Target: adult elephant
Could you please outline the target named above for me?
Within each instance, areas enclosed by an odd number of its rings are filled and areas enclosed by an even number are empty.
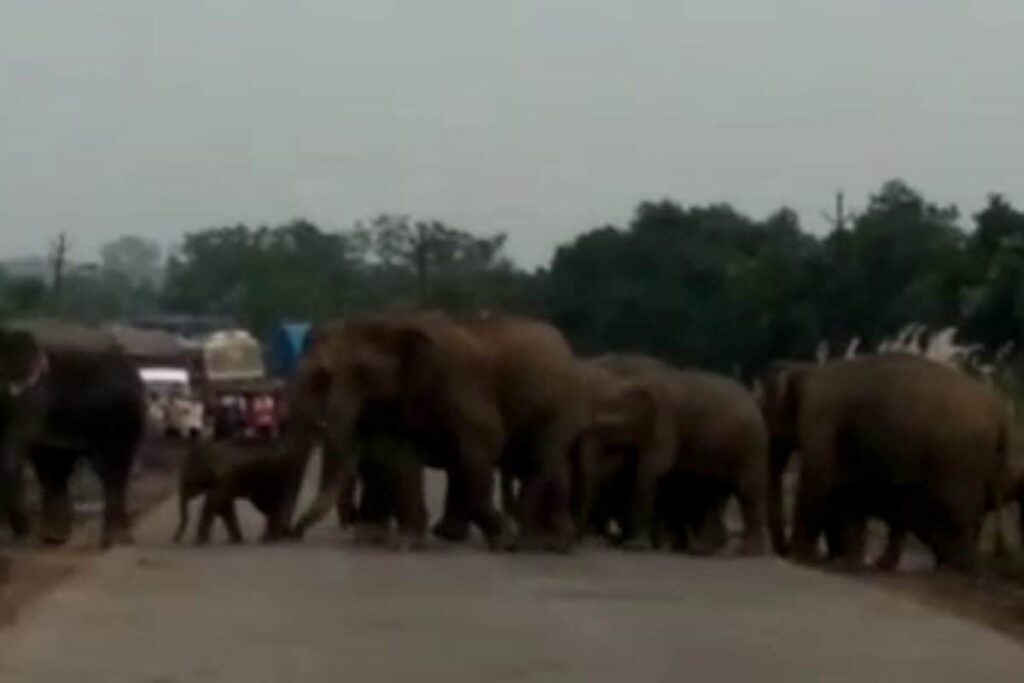
[[[307,352],[293,388],[292,447],[300,450],[316,439],[315,426],[321,423],[327,456],[346,459],[361,422],[376,405],[395,405],[396,417],[420,450],[426,464],[443,468],[448,476],[444,518],[435,528],[435,535],[456,540],[465,537],[470,522],[477,524],[493,548],[508,543],[506,524],[493,505],[493,473],[504,458],[513,458],[529,475],[521,496],[524,545],[565,548],[573,538],[569,507],[569,453],[581,427],[585,413],[575,358],[561,333],[543,322],[521,318],[484,316],[458,319],[439,313],[411,313],[354,320],[324,328]],[[323,486],[312,506],[295,527],[299,534],[334,507],[339,487]],[[557,520],[556,533],[546,536],[543,521],[551,511]],[[341,468],[351,477],[353,466]]]
[[[1007,409],[994,391],[979,381],[953,369],[916,356],[901,354],[883,354],[828,363],[822,366],[784,363],[770,369],[764,381],[763,407],[773,442],[770,521],[775,548],[787,550],[783,525],[781,481],[788,457],[794,450],[800,453],[799,479],[792,535],[792,554],[800,561],[816,560],[819,537],[826,533],[831,555],[859,564],[863,554],[864,526],[869,515],[886,520],[897,541],[905,529],[915,532],[932,550],[938,565],[967,571],[975,565],[978,538],[986,507],[1002,495],[1007,469]]]
[[[128,483],[136,450],[144,431],[144,391],[138,374],[110,336],[84,328],[60,323],[35,322],[0,331],[0,380],[4,384],[0,401],[0,497],[15,536],[24,537],[28,532],[22,477],[25,460],[31,460],[42,491],[41,535],[45,543],[63,544],[70,535],[72,514],[69,487],[70,476],[78,459],[87,459],[102,482],[104,511],[101,545],[130,541],[126,499]]]
[[[763,553],[765,542],[765,498],[767,490],[767,438],[764,424],[753,396],[733,380],[710,373],[679,369],[649,357],[627,355],[599,357],[586,363],[591,399],[591,421],[580,442],[581,493],[579,514],[586,520],[593,496],[619,484],[619,499],[628,505],[623,540],[630,545],[643,547],[650,541],[655,525],[660,522],[678,536],[701,530],[720,529],[724,502],[734,495],[739,501],[744,524],[743,552],[750,554]],[[718,540],[708,548],[703,531],[691,538],[693,550],[715,551],[724,541],[724,534],[716,533]],[[629,484],[623,490],[620,476],[625,471]]]

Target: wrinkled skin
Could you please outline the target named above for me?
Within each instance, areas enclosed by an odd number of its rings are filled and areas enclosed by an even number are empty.
[[[29,532],[21,474],[26,460],[31,460],[42,491],[42,538],[46,543],[63,544],[70,535],[72,514],[69,481],[77,460],[85,457],[101,480],[104,494],[104,514],[101,544],[105,547],[118,542],[130,542],[126,495],[135,453],[144,431],[143,386],[129,360],[103,335],[83,329],[80,338],[101,341],[90,347],[65,338],[48,338],[45,334],[27,335],[22,332],[0,332],[0,372],[4,395],[0,402],[0,500],[16,536],[23,537]],[[11,386],[24,386],[24,390],[12,392]],[[45,372],[37,372],[41,358]]]
[[[188,505],[196,496],[204,495],[204,502],[195,539],[196,544],[204,544],[210,541],[214,519],[221,518],[232,542],[241,543],[244,539],[235,511],[234,503],[238,498],[247,500],[264,515],[266,522],[262,539],[265,543],[283,539],[288,531],[281,510],[287,503],[289,489],[296,478],[301,478],[306,462],[286,459],[271,442],[208,442],[195,444],[191,447],[182,469],[179,481],[179,523],[174,536],[175,542],[180,542],[189,524]]]
[[[1003,496],[1007,459],[1007,413],[994,391],[964,374],[918,357],[899,354],[886,354],[814,366],[784,363],[770,369],[764,380],[763,410],[773,439],[771,513],[772,537],[777,549],[787,550],[781,507],[781,476],[792,450],[800,453],[799,480],[791,552],[798,561],[816,561],[819,536],[825,534],[831,557],[855,567],[863,561],[864,529],[868,517],[878,517],[890,524],[890,546],[879,562],[884,567],[895,567],[902,536],[910,530],[932,549],[938,566],[969,572],[975,567],[978,537],[987,504]]]
[[[346,478],[355,477],[354,446],[362,422],[383,404],[391,406],[395,426],[416,448],[424,465],[445,469],[448,477],[444,518],[434,527],[434,534],[453,541],[466,538],[470,523],[476,524],[493,548],[509,545],[508,525],[493,505],[493,473],[509,457],[527,477],[520,499],[524,546],[565,548],[572,542],[573,530],[569,512],[569,454],[584,417],[573,355],[561,334],[543,323],[517,318],[473,318],[458,320],[436,313],[418,313],[345,322],[321,333],[305,358],[293,391],[293,400],[306,413],[323,415],[325,451],[348,464],[331,464],[328,469],[341,472],[333,484],[324,478],[318,499],[295,526],[299,535],[335,505]],[[557,532],[546,538],[542,521],[551,510]]]
[[[763,421],[752,396],[742,387],[728,379],[707,373],[679,370],[657,360],[638,356],[608,356],[587,361],[590,393],[591,421],[580,442],[581,481],[578,516],[588,520],[591,501],[626,468],[632,485],[618,495],[630,512],[621,523],[625,545],[644,548],[660,535],[656,529],[669,530],[677,547],[708,553],[725,543],[721,512],[730,496],[739,499],[744,525],[743,553],[760,554],[765,548],[765,497],[767,489],[767,438]]]

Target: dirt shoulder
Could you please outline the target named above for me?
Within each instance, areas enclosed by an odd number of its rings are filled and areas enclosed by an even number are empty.
[[[75,507],[75,526],[72,538],[66,547],[53,549],[36,546],[0,548],[0,628],[13,624],[24,610],[65,580],[88,566],[92,559],[98,556],[97,545],[102,507],[99,501],[99,487],[89,474],[77,480],[74,487]],[[130,513],[135,521],[155,507],[173,492],[181,448],[166,444],[146,444],[140,457],[141,465],[131,484],[129,499]]]
[[[926,606],[964,618],[989,627],[1024,644],[1024,571],[1018,563],[1013,565],[990,563],[978,576],[970,577],[935,572],[927,569],[889,573],[870,571],[849,575],[851,580],[882,588]]]

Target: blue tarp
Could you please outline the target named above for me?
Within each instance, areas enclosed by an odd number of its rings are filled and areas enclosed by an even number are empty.
[[[286,323],[281,325],[273,332],[269,344],[269,369],[274,376],[284,378],[290,378],[295,372],[302,354],[304,343],[311,326],[307,323]]]

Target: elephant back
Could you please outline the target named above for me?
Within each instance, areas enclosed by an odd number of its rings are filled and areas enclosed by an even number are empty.
[[[118,351],[119,347],[114,336],[108,332],[69,322],[52,319],[39,318],[15,321],[5,325],[9,329],[29,333],[36,339],[38,344],[48,353],[59,353],[63,352],[104,354]]]

